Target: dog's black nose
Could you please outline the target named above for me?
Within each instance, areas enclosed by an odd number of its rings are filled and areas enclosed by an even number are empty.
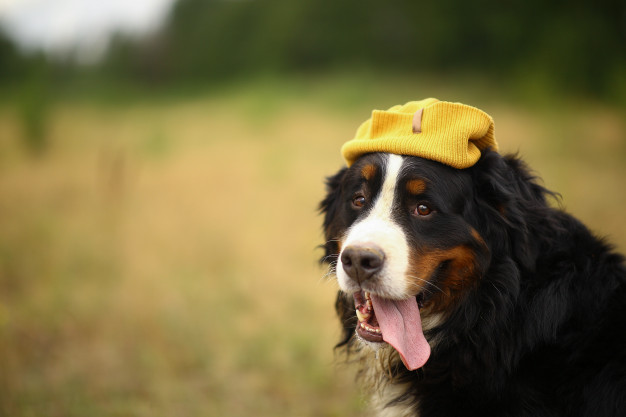
[[[382,269],[385,258],[384,252],[377,246],[373,244],[367,244],[365,245],[351,245],[343,249],[341,256],[341,260],[344,271],[354,280],[361,283],[373,277],[376,273]]]

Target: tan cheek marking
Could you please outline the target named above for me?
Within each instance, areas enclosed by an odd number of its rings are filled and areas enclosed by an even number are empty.
[[[424,180],[419,179],[415,179],[413,180],[409,180],[406,184],[406,188],[409,193],[415,195],[422,194],[426,189],[426,184]]]
[[[475,254],[473,250],[466,246],[459,246],[446,250],[436,250],[424,253],[414,253],[410,265],[411,274],[410,283],[414,294],[425,290],[433,293],[425,307],[428,314],[443,312],[456,302],[464,290],[475,282],[477,277],[476,271],[477,265]],[[437,288],[423,281],[429,281],[438,266],[445,261],[451,261],[447,269],[447,276],[441,281],[436,283]]]
[[[361,171],[361,174],[364,179],[368,181],[372,179],[375,175],[377,171],[377,167],[375,165],[369,164],[363,167]]]

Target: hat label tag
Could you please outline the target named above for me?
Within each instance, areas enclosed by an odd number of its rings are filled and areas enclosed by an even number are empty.
[[[423,112],[423,108],[415,112],[413,119],[412,128],[413,126],[413,133],[421,133],[421,124]]]

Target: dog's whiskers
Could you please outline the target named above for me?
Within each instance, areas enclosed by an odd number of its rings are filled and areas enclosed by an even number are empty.
[[[330,259],[334,258],[338,258],[339,255],[337,254],[331,254],[322,258],[322,262],[326,262]],[[336,264],[336,261],[335,262]]]
[[[332,277],[336,272],[336,267],[337,261],[329,263],[328,271],[320,278],[320,279],[318,283],[319,285],[319,282],[328,282],[328,278]]]
[[[419,281],[425,284],[426,285],[422,287],[417,283],[412,282],[411,285],[414,287],[421,288],[424,290],[422,291],[427,291],[432,294],[432,292],[429,288],[429,286],[432,287],[441,293],[444,293],[443,289],[442,289],[436,285],[429,281],[413,275],[408,275],[408,278]]]

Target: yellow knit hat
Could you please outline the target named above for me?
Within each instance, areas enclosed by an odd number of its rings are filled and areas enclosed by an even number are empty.
[[[456,168],[466,168],[475,164],[481,156],[481,150],[488,149],[498,151],[494,133],[494,123],[491,117],[479,109],[459,103],[443,102],[433,98],[420,101],[414,101],[392,107],[386,111],[374,110],[371,117],[359,127],[354,138],[343,145],[341,152],[348,166],[352,165],[360,155],[372,152],[386,152],[404,155],[413,155],[440,162]]]

